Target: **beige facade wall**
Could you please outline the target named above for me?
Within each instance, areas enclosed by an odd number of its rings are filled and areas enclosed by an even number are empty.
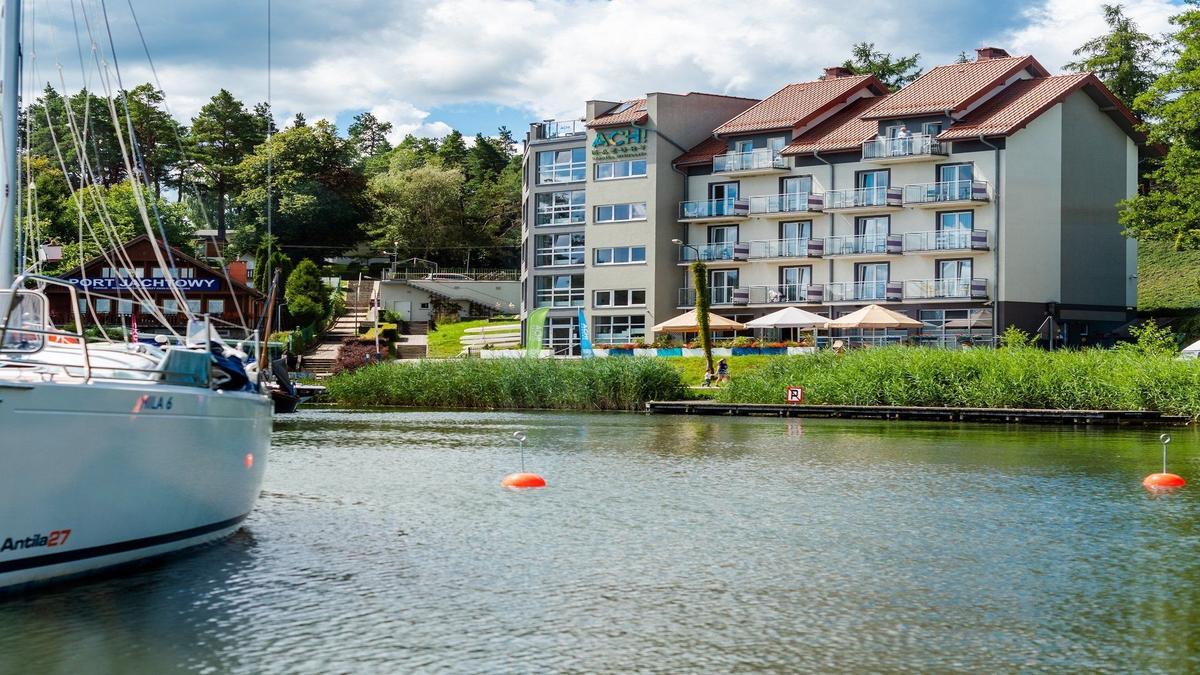
[[[1004,196],[1003,204],[1004,214],[1000,244],[1003,281],[999,299],[1004,302],[1044,303],[1058,300],[1061,296],[1060,267],[1063,253],[1061,249],[1062,175],[1061,139],[1063,119],[1062,108],[1059,104],[1037,118],[1028,126],[1009,137],[1006,144],[1003,184]]]

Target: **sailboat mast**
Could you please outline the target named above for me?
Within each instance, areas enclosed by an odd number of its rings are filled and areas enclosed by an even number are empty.
[[[19,197],[18,191],[17,134],[19,123],[18,112],[20,83],[20,28],[21,0],[4,0],[3,9],[3,70],[0,74],[0,119],[2,123],[3,163],[3,193],[0,197],[0,205],[3,209],[0,218],[0,288],[8,288],[13,283],[16,260],[15,239],[15,207]]]

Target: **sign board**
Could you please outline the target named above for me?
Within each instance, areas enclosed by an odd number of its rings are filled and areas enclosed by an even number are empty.
[[[785,388],[785,401],[790,404],[798,404],[803,402],[804,396],[804,392],[803,387],[795,386],[790,386]]]
[[[97,291],[119,291],[137,288],[152,292],[167,292],[171,290],[166,278],[106,277],[84,279],[76,278],[68,278],[64,280],[79,288],[84,288]],[[194,291],[199,292],[218,291],[221,287],[220,280],[215,278],[204,279],[194,278],[176,278],[172,280],[174,287],[184,291]]]
[[[644,156],[647,152],[649,130],[637,127],[630,126],[611,129],[597,129],[591,145],[592,158],[596,160],[619,159],[639,157]]]

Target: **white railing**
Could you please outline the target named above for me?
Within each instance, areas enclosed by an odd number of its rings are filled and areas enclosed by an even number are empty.
[[[739,247],[739,242],[729,242],[699,245],[683,245],[679,247],[679,262],[691,262],[696,260],[709,261],[733,260],[740,259],[736,254]]]
[[[697,200],[680,202],[680,220],[722,217],[748,217],[749,209],[748,201],[744,199],[731,198],[723,199]]]
[[[879,186],[829,191],[824,194],[824,206],[825,210],[834,209],[872,207],[898,207],[902,206],[903,191],[897,187]]]
[[[827,285],[828,297],[830,302],[847,301],[878,301],[899,300],[894,292],[889,294],[889,281],[870,281],[868,282],[840,282]]]
[[[988,201],[990,197],[989,185],[986,181],[964,180],[959,180],[905,185],[903,195],[905,204],[936,203],[962,201]]]
[[[585,293],[583,288],[569,288],[567,289],[541,289],[535,291],[535,307],[584,307]]]
[[[860,235],[856,236],[841,236],[829,237],[825,239],[824,255],[828,256],[851,255],[881,255],[900,252],[897,245],[900,237],[893,235]]]
[[[581,265],[585,264],[586,250],[583,246],[575,247],[552,247],[535,249],[535,267],[552,267]]]
[[[749,301],[749,288],[732,286],[709,286],[710,305],[722,305],[745,304]],[[695,305],[695,288],[688,287],[679,289],[679,307],[690,307]]]
[[[750,242],[750,258],[771,258],[806,257],[810,254],[809,247],[810,240],[805,238],[797,239],[765,240],[757,240]]]
[[[751,304],[790,304],[816,302],[821,301],[815,297],[824,293],[822,287],[805,284],[776,284],[774,285],[761,285],[751,286],[749,300]]]
[[[945,251],[990,250],[990,232],[986,230],[975,230],[953,229],[948,230],[907,233],[903,235],[904,252]]]
[[[565,162],[538,166],[538,184],[551,184],[581,182],[586,179],[586,162]]]
[[[862,156],[863,160],[921,156],[943,156],[947,154],[943,149],[941,144],[933,136],[925,134],[918,134],[910,136],[889,138],[881,136],[862,142]]]
[[[818,209],[814,209],[810,207],[809,193],[789,193],[776,195],[754,196],[749,198],[749,210],[751,214],[800,213]]]
[[[986,279],[972,278],[944,278],[942,279],[908,280],[904,282],[903,296],[907,299],[941,299],[952,298],[975,299],[986,299],[988,295],[988,284]]]
[[[713,173],[725,173],[741,171],[771,169],[787,169],[787,159],[779,155],[773,150],[769,148],[761,148],[747,152],[732,152],[715,156],[713,160]]]
[[[582,121],[578,120],[561,121],[553,120],[549,120],[541,123],[541,138],[546,139],[552,139],[576,135],[581,135],[586,133],[586,127]]]

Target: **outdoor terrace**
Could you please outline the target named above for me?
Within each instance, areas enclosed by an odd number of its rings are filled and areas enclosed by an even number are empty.
[[[888,138],[881,136],[862,142],[862,160],[880,164],[889,164],[924,161],[946,157],[949,151],[933,136],[925,134],[918,134],[905,137]]]
[[[713,157],[713,174],[746,176],[750,175],[779,173],[788,169],[788,162],[786,158],[779,155],[776,151],[769,148],[761,148],[746,152],[731,152]]]

